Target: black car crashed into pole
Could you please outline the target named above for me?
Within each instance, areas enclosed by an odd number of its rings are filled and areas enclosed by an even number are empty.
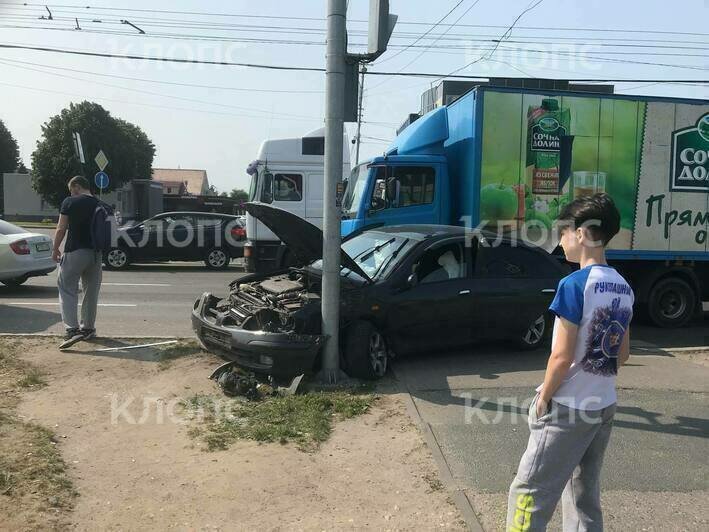
[[[569,271],[567,266],[545,251],[518,241],[460,227],[428,225],[367,227],[349,236],[342,242],[340,350],[343,368],[350,376],[374,380],[383,377],[392,357],[419,351],[432,352],[465,346],[474,342],[493,339],[509,340],[522,348],[532,349],[542,345],[551,327],[547,310],[560,279]],[[249,275],[231,283],[225,298],[205,293],[195,301],[192,313],[192,326],[203,345],[234,361],[239,367],[282,380],[319,369],[322,345],[321,324],[322,230],[289,212],[262,204],[247,204],[247,210],[271,229],[288,247],[303,266],[267,274]]]

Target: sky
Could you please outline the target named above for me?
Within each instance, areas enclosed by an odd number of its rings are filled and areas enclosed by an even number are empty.
[[[0,116],[17,140],[26,166],[41,135],[41,125],[72,102],[97,101],[113,114],[140,126],[157,146],[153,167],[206,168],[210,182],[220,191],[249,187],[246,168],[264,139],[300,136],[323,126],[325,77],[323,72],[295,72],[227,66],[165,63],[0,48]],[[390,0],[390,11],[400,16],[387,52],[368,68],[373,72],[422,72],[447,74],[460,68],[459,74],[484,77],[523,76],[558,78],[658,80],[704,80],[704,85],[664,84],[639,81],[615,84],[617,93],[709,98],[709,31],[709,0],[684,0],[680,3],[663,0],[588,0],[584,2],[544,0],[522,16],[510,32],[505,31],[535,0]],[[196,1],[180,0],[123,1],[79,0],[38,3],[0,0],[0,44],[15,44],[107,53],[321,68],[325,66],[324,28],[327,0]],[[420,94],[432,85],[434,78],[366,75],[360,161],[382,153],[407,115],[420,109]],[[348,0],[349,52],[364,52],[369,0]],[[346,124],[348,135],[354,136],[355,124]]]

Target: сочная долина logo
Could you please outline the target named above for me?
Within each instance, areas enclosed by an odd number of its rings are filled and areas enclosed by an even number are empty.
[[[670,170],[670,191],[699,192],[705,193],[709,191],[709,112],[700,117],[694,126],[677,130],[672,133],[671,161]]]

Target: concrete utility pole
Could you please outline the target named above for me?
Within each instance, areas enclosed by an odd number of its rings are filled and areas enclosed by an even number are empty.
[[[323,257],[322,306],[322,331],[326,338],[323,355],[322,380],[328,383],[336,383],[339,377],[339,308],[341,240],[340,235],[340,208],[336,203],[337,187],[342,178],[345,74],[346,38],[346,0],[328,0],[327,26],[326,74],[325,154],[324,158],[323,233],[324,237]]]
[[[361,136],[361,130],[363,99],[364,82],[366,71],[366,66],[362,65],[361,72],[361,79],[359,88],[358,103],[358,114],[356,138],[355,166],[359,164],[359,159]]]

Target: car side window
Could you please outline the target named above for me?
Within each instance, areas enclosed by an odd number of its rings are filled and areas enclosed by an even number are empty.
[[[303,176],[299,174],[275,174],[273,188],[275,201],[301,201],[303,197]]]
[[[414,272],[418,278],[418,282],[422,284],[432,283],[463,278],[467,276],[467,258],[464,252],[464,247],[459,243],[450,243],[427,250],[414,267]]]
[[[192,215],[180,214],[175,214],[164,217],[164,221],[173,227],[178,226],[176,227],[194,226],[194,219]]]
[[[547,266],[534,250],[518,246],[501,245],[496,247],[481,246],[478,248],[475,272],[475,277],[492,278],[526,278],[536,274]]]

